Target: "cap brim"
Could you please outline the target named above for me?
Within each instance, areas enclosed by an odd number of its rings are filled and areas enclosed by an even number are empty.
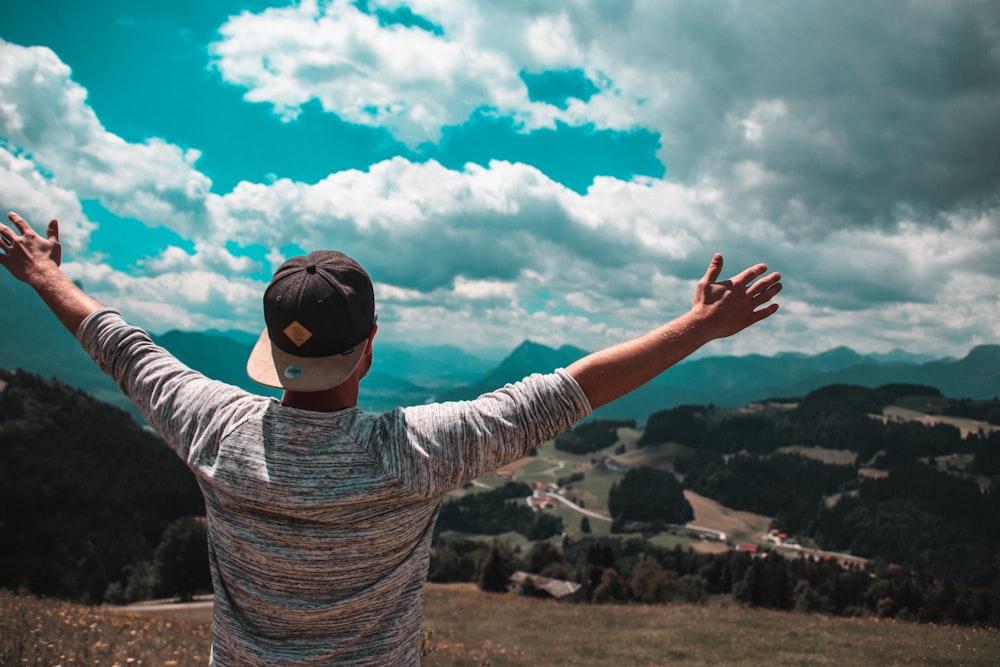
[[[250,378],[265,386],[296,391],[321,391],[339,386],[353,373],[363,358],[368,344],[367,340],[355,346],[350,353],[323,357],[303,357],[289,354],[272,345],[266,328],[259,338],[247,362],[247,372]]]

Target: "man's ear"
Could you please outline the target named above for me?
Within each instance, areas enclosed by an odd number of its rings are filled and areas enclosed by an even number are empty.
[[[366,350],[365,354],[369,357],[371,357],[373,353],[373,342],[378,328],[376,323],[373,327],[366,344]]]

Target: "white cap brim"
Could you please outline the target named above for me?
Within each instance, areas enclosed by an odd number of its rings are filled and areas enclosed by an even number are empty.
[[[361,362],[368,345],[367,339],[353,348],[349,353],[323,357],[303,357],[290,354],[278,349],[271,342],[266,328],[259,338],[247,362],[247,372],[250,378],[265,386],[296,391],[322,391],[339,386],[351,375]]]

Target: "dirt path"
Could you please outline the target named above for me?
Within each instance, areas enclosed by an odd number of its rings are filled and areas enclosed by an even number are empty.
[[[584,508],[559,495],[551,495],[550,497],[559,501],[571,509],[579,513],[589,517],[604,521],[611,522],[612,518],[608,515],[595,512]]]
[[[122,606],[108,606],[104,608],[109,611],[117,613],[123,613],[146,616],[167,617],[181,619],[193,622],[203,622],[210,623],[212,618],[212,598],[185,603],[177,602],[143,602]]]

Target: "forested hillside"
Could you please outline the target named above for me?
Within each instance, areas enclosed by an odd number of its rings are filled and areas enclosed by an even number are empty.
[[[559,546],[537,541],[526,552],[445,533],[436,546],[430,575],[437,581],[467,580],[478,564],[481,587],[504,578],[484,578],[482,564],[511,573],[516,570],[579,583],[590,602],[700,601],[721,594],[751,605],[842,614],[868,614],[901,619],[1000,624],[1000,537],[995,529],[1000,504],[1000,425],[996,418],[1000,401],[949,400],[933,387],[891,384],[874,389],[836,384],[800,397],[780,398],[737,409],[688,405],[654,413],[636,438],[634,423],[608,420],[589,421],[558,437],[551,448],[538,455],[546,460],[520,468],[513,477],[525,480],[557,474],[557,494],[595,509],[592,497],[613,480],[599,511],[608,513],[610,536],[588,535],[594,522],[582,518],[579,530],[568,522]],[[739,538],[750,542],[737,545],[724,536],[731,550],[699,553],[697,540],[683,547],[684,531],[664,527],[692,519],[675,485],[722,503],[727,512],[742,511],[772,517],[770,529]],[[675,547],[663,548],[660,536],[672,533]]]
[[[192,475],[155,435],[141,428],[129,414],[55,381],[20,372],[0,371],[0,543],[0,587],[28,589],[31,593],[100,602],[114,583],[123,592],[132,571],[133,589],[141,578],[150,579],[151,564],[166,527],[179,518],[205,514],[202,498]],[[149,591],[148,581],[141,587]]]
[[[701,600],[722,594],[751,605],[951,622],[1000,624],[1000,539],[995,528],[1000,505],[1000,400],[949,399],[931,387],[892,384],[874,389],[837,384],[797,397],[779,398],[738,408],[686,405],[654,413],[642,430],[632,421],[588,420],[499,476],[476,481],[447,500],[440,514],[429,575],[433,581],[479,580],[481,586],[502,589],[515,569],[578,583],[590,602]],[[119,601],[159,594],[183,594],[206,588],[203,525],[188,517],[204,514],[202,500],[191,474],[162,443],[125,413],[57,382],[21,372],[0,373],[0,587],[90,601]],[[692,520],[689,492],[720,502],[727,512],[750,512],[771,520],[770,526],[739,538],[752,544],[718,543],[707,553],[681,524]],[[794,536],[808,549],[775,551],[768,542],[767,529]],[[848,553],[868,561],[817,557],[821,550]]]
[[[774,525],[784,532],[811,539],[822,548],[895,563],[943,577],[1000,590],[1000,532],[991,529],[1000,513],[1000,430],[963,433],[956,425],[874,417],[899,400],[911,404],[932,404],[939,412],[972,411],[972,403],[947,401],[935,389],[896,384],[876,389],[839,385],[816,390],[798,401],[757,406],[753,411],[730,412],[688,406],[653,415],[639,444],[674,441],[691,447],[691,454],[677,461],[677,472],[683,475],[685,487],[736,509],[774,516]],[[855,463],[849,465],[826,463],[789,452],[796,445],[852,452]],[[978,402],[977,414],[992,415],[997,401]]]

